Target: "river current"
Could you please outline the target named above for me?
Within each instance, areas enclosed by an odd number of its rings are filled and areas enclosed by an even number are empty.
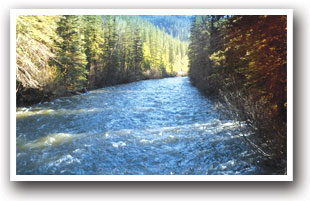
[[[169,175],[174,174],[181,175],[230,174],[263,174],[264,170],[255,164],[255,155],[248,144],[242,139],[238,122],[221,118],[211,101],[200,94],[198,90],[190,84],[188,77],[176,77],[156,80],[149,80],[108,87],[91,91],[87,93],[70,97],[59,98],[52,101],[38,104],[29,107],[17,108],[16,115],[16,168],[17,174],[45,174],[112,175],[124,174],[133,175]]]

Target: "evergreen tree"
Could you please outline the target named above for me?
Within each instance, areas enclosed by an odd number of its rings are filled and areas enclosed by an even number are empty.
[[[103,40],[104,42],[103,35],[103,29],[102,18],[99,16],[90,15],[92,16],[83,16],[83,31],[82,29],[84,36],[84,47],[87,58],[87,63],[86,68],[89,73],[88,75],[88,79],[89,87],[92,88],[96,85],[99,79],[100,79],[99,76],[102,76],[103,68],[103,64],[102,66],[103,60]]]
[[[82,39],[81,29],[81,21],[80,16],[68,15],[64,15],[58,23],[57,33],[62,40],[57,44],[58,48],[57,57],[57,65],[61,72],[61,79],[64,83],[65,87],[70,90],[78,90],[83,88],[87,86],[87,78],[86,80],[87,73],[86,66],[87,62],[85,53],[84,48],[84,43]]]
[[[118,36],[116,32],[116,17],[114,16],[105,16],[104,19],[104,45],[103,49],[105,53],[104,54],[104,70],[103,85],[115,84],[118,83],[118,61],[119,63],[118,57],[118,53],[117,44]]]
[[[140,34],[140,29],[138,28],[136,28],[134,32],[133,44],[132,51],[134,56],[133,61],[134,71],[136,75],[140,75],[141,74],[143,69],[142,70],[143,53],[143,49],[142,42]]]

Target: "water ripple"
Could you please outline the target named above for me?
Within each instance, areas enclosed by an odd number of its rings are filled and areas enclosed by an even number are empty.
[[[143,81],[98,89],[82,95],[56,99],[51,102],[43,103],[27,108],[17,108],[16,120],[17,142],[17,174],[126,174],[130,175],[159,174],[262,174],[263,170],[253,162],[256,156],[247,144],[242,140],[238,122],[227,120],[220,120],[217,112],[213,108],[212,102],[203,96],[193,87],[189,83],[187,78],[176,77],[164,79]]]

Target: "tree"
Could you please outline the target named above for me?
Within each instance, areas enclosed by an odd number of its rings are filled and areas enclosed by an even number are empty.
[[[102,52],[104,40],[103,35],[103,27],[102,20],[101,16],[89,15],[83,16],[83,25],[84,45],[85,53],[87,57],[87,63],[86,68],[89,73],[88,76],[88,85],[91,89],[92,88],[96,85],[98,78],[99,80],[98,75],[101,75],[103,70],[103,64],[102,66],[103,60],[103,50]]]
[[[211,94],[212,90],[209,86],[206,81],[209,75],[209,72],[211,68],[211,63],[209,58],[210,52],[210,41],[212,40],[210,37],[210,25],[209,16],[196,16],[193,22],[191,29],[191,42],[189,48],[189,69],[190,67],[189,73],[191,82],[199,88],[206,93]]]
[[[116,17],[114,16],[105,16],[104,19],[104,44],[103,48],[104,52],[104,70],[103,85],[107,85],[114,84],[118,83],[119,76],[118,71],[119,63],[118,65],[119,60],[119,56],[118,54],[119,49],[117,49],[118,44],[117,43],[118,39],[118,35],[116,29]]]
[[[62,40],[57,42],[57,66],[61,72],[60,78],[64,83],[65,88],[71,90],[79,90],[87,86],[87,78],[86,80],[87,73],[86,66],[87,62],[84,47],[84,43],[82,39],[81,26],[81,17],[72,15],[64,15],[58,23],[57,33]]]
[[[252,128],[256,136],[255,140],[259,147],[264,147],[264,151],[261,150],[264,156],[269,155],[279,164],[286,159],[286,50],[286,16],[197,16],[192,24],[191,33],[191,42],[189,48],[189,55],[190,79],[198,88],[207,94],[213,96],[219,100],[236,120],[245,122]]]
[[[134,56],[133,57],[133,63],[135,75],[139,76],[142,72],[143,52],[143,47],[141,38],[140,33],[140,29],[138,28],[137,27],[134,31],[132,51]]]
[[[49,82],[53,81],[55,75],[51,73],[52,67],[47,64],[49,60],[55,57],[55,54],[50,50],[55,47],[54,40],[58,38],[56,32],[56,22],[60,16],[27,15],[19,15],[16,19],[16,76],[17,86],[16,93],[22,88],[30,88],[41,89],[45,87]]]

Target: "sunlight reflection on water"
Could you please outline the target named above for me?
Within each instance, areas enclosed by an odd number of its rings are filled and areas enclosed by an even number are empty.
[[[143,81],[95,90],[82,95],[57,99],[51,102],[43,103],[27,108],[17,108],[16,122],[17,142],[17,174],[156,174],[260,174],[264,171],[252,162],[255,155],[247,144],[242,140],[238,122],[227,120],[220,120],[218,114],[213,108],[212,103],[188,83],[188,78],[177,77],[164,79]]]

